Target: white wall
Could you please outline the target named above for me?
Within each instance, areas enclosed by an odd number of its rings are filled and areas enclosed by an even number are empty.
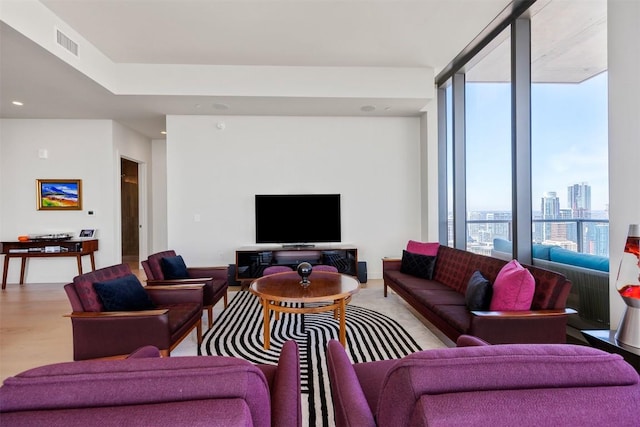
[[[611,268],[610,283],[610,314],[611,328],[616,330],[625,306],[616,289],[616,274],[622,255],[629,224],[640,222],[640,82],[638,78],[640,67],[640,51],[637,44],[640,39],[640,2],[624,0],[608,0],[608,71],[609,103],[609,182],[610,204],[609,208],[610,228],[610,262]]]
[[[183,254],[190,265],[226,264],[235,262],[235,249],[241,246],[255,244],[254,195],[274,193],[340,193],[342,197],[342,241],[358,246],[360,260],[367,261],[369,278],[381,277],[381,257],[398,256],[409,238],[421,238],[420,201],[420,118],[303,117],[205,116],[167,116],[167,200],[168,246]],[[216,126],[223,123],[224,130]]]
[[[150,249],[149,253],[154,253],[159,252],[168,248],[167,235],[167,197],[166,192],[167,188],[166,169],[167,165],[166,150],[166,140],[151,140],[152,151],[151,192],[150,203],[152,215],[150,229],[152,230],[151,234]]]
[[[0,123],[0,181],[2,196],[0,211],[0,238],[4,241],[15,241],[18,235],[69,232],[77,234],[83,228],[95,228],[101,237],[99,250],[96,254],[97,267],[113,264],[115,250],[113,236],[115,229],[113,206],[116,194],[113,178],[116,173],[112,145],[112,122],[108,120],[34,120],[2,119]],[[78,211],[40,211],[36,209],[36,179],[82,179],[83,210]],[[67,282],[77,274],[76,261],[72,258],[52,259],[29,259],[26,281],[30,283],[55,282]],[[10,262],[8,283],[17,283],[19,279],[20,261],[14,258]],[[46,149],[49,157],[43,160],[37,156],[40,149]],[[88,257],[83,257],[84,270],[90,269]],[[88,215],[89,210],[94,211],[95,215]]]

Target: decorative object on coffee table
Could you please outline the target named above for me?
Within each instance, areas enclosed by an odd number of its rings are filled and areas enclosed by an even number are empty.
[[[640,224],[630,224],[629,230],[616,281],[616,287],[626,305],[624,313],[619,325],[615,338],[619,342],[633,347],[640,348]]]
[[[312,272],[313,268],[311,264],[307,262],[303,262],[298,265],[297,270],[298,274],[300,275],[302,279],[299,283],[304,287],[305,287],[309,286],[311,282],[308,279]]]

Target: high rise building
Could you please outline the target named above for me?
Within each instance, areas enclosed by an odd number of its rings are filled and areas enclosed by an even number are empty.
[[[545,192],[542,198],[541,205],[542,219],[555,219],[559,217],[560,210],[559,199],[556,192]]]
[[[572,185],[568,187],[568,205],[571,209],[573,218],[591,218],[591,186],[584,182]]]
[[[560,214],[560,209],[559,198],[555,192],[544,192],[541,202],[541,211],[543,220],[555,219],[559,218]],[[552,223],[544,223],[542,229],[543,229],[542,238],[543,242],[551,238],[552,232]]]

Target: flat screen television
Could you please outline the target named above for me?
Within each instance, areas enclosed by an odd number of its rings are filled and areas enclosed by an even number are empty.
[[[256,243],[278,243],[295,245],[309,243],[341,242],[341,217],[340,194],[288,194],[286,195],[255,195]]]

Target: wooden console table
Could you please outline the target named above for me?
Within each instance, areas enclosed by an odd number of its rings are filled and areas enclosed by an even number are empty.
[[[82,262],[81,257],[89,254],[92,270],[95,270],[95,265],[94,252],[98,250],[98,239],[71,239],[62,241],[42,240],[31,240],[23,242],[0,242],[0,254],[5,254],[2,284],[2,289],[6,288],[9,263],[10,258],[21,258],[20,284],[24,284],[26,265],[27,259],[41,257],[76,257],[79,274],[82,274]],[[59,247],[59,252],[54,249]]]

